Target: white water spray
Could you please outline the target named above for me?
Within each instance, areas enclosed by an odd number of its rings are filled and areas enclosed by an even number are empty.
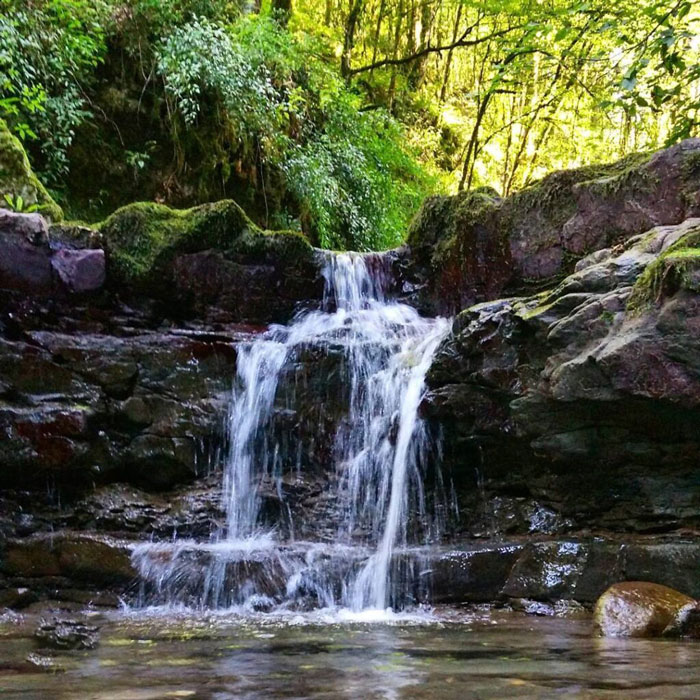
[[[207,583],[206,600],[200,596],[200,603],[207,606],[240,603],[247,596],[261,596],[260,581],[244,583],[226,577],[233,558],[224,554],[228,545],[236,562],[241,558],[241,541],[265,541],[263,558],[274,563],[267,578],[285,580],[284,591],[265,590],[264,595],[286,605],[302,590],[313,589],[319,605],[351,607],[354,611],[386,608],[392,601],[392,558],[396,549],[408,543],[408,520],[425,520],[423,477],[430,448],[430,434],[418,411],[424,394],[424,381],[436,349],[450,326],[449,320],[423,318],[412,307],[387,299],[384,260],[376,255],[328,254],[324,266],[325,290],[322,310],[301,313],[289,326],[277,326],[239,348],[236,379],[228,418],[230,447],[224,472],[223,493],[227,514],[226,529],[215,548],[187,543],[168,559],[169,575],[158,568],[157,559],[163,559],[162,545],[141,545],[134,557],[145,579],[156,580],[170,599],[178,599],[178,580],[188,580],[189,601],[196,587],[184,558],[201,560],[203,551],[209,564],[203,564]],[[332,463],[326,468],[336,473],[337,531],[334,544],[285,542],[270,548],[271,533],[263,533],[260,521],[260,493],[263,483],[279,473],[279,450],[270,424],[282,372],[294,354],[304,347],[328,347],[341,348],[347,368],[349,400],[346,415],[338,426]]]

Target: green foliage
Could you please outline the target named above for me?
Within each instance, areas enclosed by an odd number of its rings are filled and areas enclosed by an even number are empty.
[[[26,154],[18,138],[11,133],[4,120],[0,119],[0,192],[2,196],[2,205],[14,210],[27,212],[36,211],[57,222],[63,218],[62,212],[32,171]]]
[[[31,213],[38,210],[38,206],[36,203],[28,204],[21,195],[14,195],[10,193],[4,193],[3,198],[5,203],[10,210],[17,212]]]
[[[23,0],[0,0],[0,115],[23,141],[35,139],[40,142],[43,175],[50,184],[57,185],[68,168],[68,152],[77,126],[90,115],[84,90],[105,50],[104,38],[109,6],[99,0],[39,0],[29,5]]]
[[[522,189],[524,204],[532,199],[528,188],[547,172],[594,162],[610,162],[632,152],[648,151],[698,133],[700,106],[700,55],[696,38],[700,12],[692,0],[391,0],[349,3],[342,12],[335,1],[295,0],[288,13],[286,2],[237,0],[0,0],[0,116],[22,141],[38,173],[74,214],[94,219],[135,198],[150,198],[184,207],[231,196],[242,202],[258,225],[298,229],[324,248],[377,249],[402,242],[409,220],[429,190],[473,190],[486,185],[505,195]],[[31,203],[24,194],[5,188],[1,192]],[[600,186],[615,187],[620,177]]]
[[[371,249],[393,246],[401,240],[406,224],[425,193],[429,181],[401,146],[401,132],[396,122],[384,112],[361,112],[361,102],[326,65],[316,59],[308,45],[295,41],[272,19],[261,17],[239,21],[230,31],[199,17],[174,31],[160,45],[158,65],[168,90],[187,128],[194,128],[208,97],[221,103],[222,130],[244,152],[256,152],[261,168],[275,171],[284,176],[284,188],[296,203],[301,224],[325,247]]]

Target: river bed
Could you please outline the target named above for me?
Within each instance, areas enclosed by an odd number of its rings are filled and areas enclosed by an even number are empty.
[[[320,611],[307,615],[237,615],[231,612],[206,615],[141,610],[90,614],[85,619],[101,628],[99,646],[93,650],[54,651],[41,648],[31,635],[42,617],[38,613],[0,618],[0,695],[4,698],[40,698],[108,700],[147,700],[159,698],[246,699],[293,698],[434,699],[571,698],[680,700],[700,698],[700,644],[682,641],[601,639],[592,635],[590,619],[563,619],[528,616],[520,613],[488,610],[464,612],[445,610],[411,616],[388,616],[363,613],[361,617]]]

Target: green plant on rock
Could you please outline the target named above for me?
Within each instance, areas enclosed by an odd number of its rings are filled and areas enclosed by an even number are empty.
[[[24,149],[18,138],[11,133],[4,120],[0,119],[0,192],[3,196],[4,204],[17,211],[37,211],[53,221],[60,221],[63,217],[63,212],[54,201],[33,172]]]
[[[168,278],[159,273],[175,256],[213,249],[230,256],[255,252],[259,259],[264,260],[266,253],[273,249],[289,261],[310,259],[314,251],[308,241],[300,233],[290,231],[270,232],[259,229],[238,205],[230,199],[183,210],[173,209],[164,205],[146,202],[134,203],[121,208],[97,226],[103,243],[108,254],[113,278],[132,288],[153,291],[153,284],[163,284]]]
[[[632,313],[638,313],[660,301],[662,297],[674,293],[680,289],[689,289],[696,292],[700,292],[700,228],[689,231],[646,267],[646,268],[636,281],[627,303],[627,310]]]
[[[12,211],[24,213],[31,213],[38,210],[38,205],[35,203],[31,204],[27,203],[21,195],[13,195],[10,193],[3,193],[3,199],[6,204]]]

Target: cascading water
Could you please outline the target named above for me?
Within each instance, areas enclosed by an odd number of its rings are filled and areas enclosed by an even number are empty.
[[[327,254],[324,267],[325,289],[322,310],[302,312],[289,326],[276,326],[239,348],[236,377],[228,419],[230,447],[224,471],[223,492],[227,527],[210,543],[181,542],[138,545],[133,557],[152,600],[216,608],[239,604],[256,607],[287,606],[347,607],[356,611],[402,604],[401,578],[395,555],[407,546],[412,522],[425,539],[435,536],[426,513],[423,479],[432,444],[427,424],[419,415],[426,374],[434,353],[450,325],[447,319],[421,317],[413,308],[386,298],[386,274],[380,257],[354,254]],[[304,349],[312,347],[341,354],[348,399],[336,432],[328,471],[336,525],[332,541],[295,541],[292,535],[284,538],[261,523],[261,494],[264,483],[281,479],[283,470],[278,434],[272,429],[282,374]]]

